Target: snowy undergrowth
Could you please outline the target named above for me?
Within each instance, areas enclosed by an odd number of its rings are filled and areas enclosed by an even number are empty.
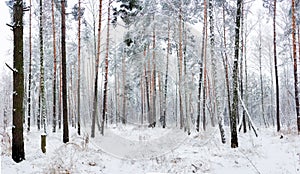
[[[24,133],[25,150],[26,160],[18,164],[14,163],[10,155],[11,151],[9,141],[12,133],[1,133],[1,145],[2,149],[1,156],[1,165],[2,173],[107,173],[111,174],[118,173],[126,173],[130,174],[141,173],[233,173],[300,173],[300,137],[293,131],[277,133],[274,128],[262,129],[258,131],[260,137],[255,137],[253,132],[239,133],[239,148],[233,149],[230,148],[230,138],[228,129],[226,129],[226,144],[221,144],[218,129],[211,128],[205,132],[198,133],[194,132],[188,137],[182,130],[169,128],[165,129],[159,128],[148,128],[133,126],[111,127],[105,130],[105,136],[101,136],[98,132],[95,138],[89,138],[89,131],[83,132],[83,136],[78,136],[75,129],[70,128],[70,142],[66,144],[62,143],[62,131],[55,133],[49,132],[47,136],[47,151],[44,155],[40,149],[40,133],[33,128],[31,133]]]

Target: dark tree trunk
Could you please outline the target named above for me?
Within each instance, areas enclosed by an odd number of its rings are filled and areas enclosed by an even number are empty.
[[[276,1],[278,0],[274,0],[274,6],[273,23],[273,30],[274,38],[273,36],[274,52],[274,61],[275,75],[276,91],[276,113],[277,127],[277,131],[280,131],[280,119],[279,100],[279,85],[278,72],[277,61],[276,44]]]
[[[28,108],[27,123],[27,131],[30,131],[31,112],[31,88],[32,72],[32,36],[31,32],[32,20],[32,15],[31,0],[29,2],[29,33],[29,69],[28,86],[28,101],[27,99],[28,104]]]
[[[15,0],[13,8],[13,21],[14,25],[13,32],[13,42],[14,46],[13,53],[14,61],[13,68],[14,66],[13,77],[13,117],[12,138],[12,159],[17,163],[25,160],[24,144],[23,133],[23,116],[24,112],[23,108],[24,88],[24,83],[23,60],[23,0]]]
[[[199,61],[200,67],[199,79],[198,86],[198,95],[197,108],[197,112],[196,129],[199,133],[200,127],[200,122],[201,104],[201,90],[202,84],[203,72],[203,68],[204,64],[203,63],[204,52],[205,46],[204,48],[205,42],[205,38],[206,38],[205,34],[206,34],[205,30],[206,26],[205,26],[207,22],[207,15],[206,0],[204,0],[204,22],[202,34],[202,42],[201,57],[200,55],[201,60]]]
[[[98,91],[98,77],[99,69],[100,55],[101,33],[102,15],[102,0],[99,0],[99,19],[98,36],[97,54],[96,58],[95,75],[94,92],[93,109],[92,124],[91,133],[91,137],[94,138],[95,136],[95,126],[97,114],[97,109]]]
[[[54,15],[55,17],[54,10],[54,0],[52,0],[52,22],[53,38],[53,54],[54,62],[53,85],[53,123],[52,127],[53,125],[53,130],[51,131],[56,132],[56,125],[57,121],[56,114],[56,68],[57,70],[56,63],[56,39],[55,24],[55,20]]]
[[[62,91],[63,109],[63,142],[65,143],[69,142],[69,138],[68,119],[68,115],[67,94],[67,83],[66,64],[66,37],[65,12],[66,14],[65,7],[65,1],[67,0],[62,0],[61,3],[61,11],[62,9],[61,16],[61,29],[62,34],[61,38],[62,56]]]
[[[81,133],[81,126],[80,107],[80,98],[81,100],[80,91],[80,82],[81,70],[80,66],[81,66],[80,62],[81,50],[81,0],[78,0],[78,79],[77,84],[78,82],[77,97],[77,102],[78,106],[77,111],[77,132],[79,136]]]
[[[232,114],[230,118],[231,130],[231,147],[234,148],[238,147],[237,127],[237,123],[236,125],[238,114],[238,102],[239,104],[238,97],[238,72],[239,66],[238,68],[239,52],[239,44],[240,40],[239,38],[240,28],[241,8],[243,0],[237,0],[237,9],[236,18],[235,37],[235,47],[234,58],[233,77],[233,97],[232,110]]]
[[[102,119],[101,130],[101,134],[104,135],[104,123],[106,119],[107,121],[107,96],[108,90],[107,92],[108,80],[108,68],[109,64],[108,60],[109,52],[109,40],[110,32],[109,34],[110,26],[110,10],[111,0],[109,0],[108,9],[108,13],[107,30],[106,47],[105,65],[105,71],[104,86],[103,103]]]
[[[170,23],[168,20],[168,36],[167,51],[167,55],[166,66],[165,83],[164,91],[163,108],[163,112],[162,123],[162,127],[165,128],[166,126],[166,120],[167,104],[167,95],[168,79],[168,72],[169,58],[170,42]]]

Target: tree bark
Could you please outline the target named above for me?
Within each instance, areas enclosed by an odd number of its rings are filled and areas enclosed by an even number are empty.
[[[166,125],[166,121],[167,105],[167,95],[168,79],[168,74],[169,58],[170,42],[170,21],[168,21],[168,31],[167,46],[166,65],[165,83],[164,92],[163,106],[163,110],[162,125],[164,129]]]
[[[40,92],[41,103],[40,103],[41,108],[41,112],[42,116],[41,115],[43,127],[44,129],[44,133],[46,133],[46,103],[45,96],[44,71],[44,59],[43,36],[43,4],[42,0],[40,0],[40,6],[39,4],[40,9],[39,24],[39,30],[40,48],[40,88],[41,94]]]
[[[13,92],[14,90],[13,97],[13,116],[12,139],[12,159],[17,163],[25,160],[24,144],[23,133],[23,116],[24,112],[23,108],[24,88],[24,82],[23,59],[23,0],[16,0],[13,7],[13,21],[14,25],[13,32],[13,42],[14,46],[13,51],[14,65],[13,63],[14,68],[13,75]]]
[[[107,96],[108,76],[108,68],[109,64],[108,60],[109,52],[109,40],[110,32],[109,34],[110,26],[110,6],[112,2],[113,1],[109,0],[108,9],[108,13],[107,30],[106,47],[105,65],[105,71],[104,86],[103,103],[102,119],[101,130],[101,134],[104,135],[104,124],[106,118],[107,120]]]
[[[299,99],[298,82],[297,65],[297,61],[296,38],[296,24],[295,7],[295,0],[292,0],[292,35],[293,51],[294,69],[294,78],[295,96],[295,102],[297,118],[297,122],[298,134],[300,134],[300,113]]]
[[[182,92],[182,64],[183,58],[182,41],[182,10],[180,6],[179,17],[179,60],[178,65],[179,63],[179,96],[180,118],[180,129],[182,129],[184,125],[184,114],[183,109]]]
[[[241,8],[243,0],[237,0],[237,9],[236,18],[235,37],[235,47],[234,58],[233,77],[233,97],[232,110],[232,114],[230,119],[231,127],[231,147],[233,148],[237,148],[238,146],[237,128],[236,121],[237,123],[238,111],[238,102],[239,104],[238,97],[238,72],[239,66],[238,68],[239,52],[239,46],[240,38],[239,40],[240,28]]]
[[[223,3],[223,35],[224,39],[223,37],[224,47],[224,55],[225,59],[223,59],[223,61],[225,72],[225,77],[227,93],[227,102],[228,112],[229,118],[231,118],[232,112],[231,105],[230,88],[229,76],[228,67],[228,58],[226,50],[227,49],[226,46],[227,45],[226,38],[225,20],[225,8]],[[230,127],[231,129],[231,125],[230,123]]]
[[[54,0],[52,0],[52,22],[53,38],[53,53],[54,63],[53,80],[53,124],[52,122],[53,130],[51,131],[56,132],[56,120],[57,122],[56,113],[56,71],[57,67],[56,62],[56,34],[55,29],[54,6]]]
[[[197,121],[196,128],[196,129],[199,133],[200,127],[200,122],[201,104],[200,106],[201,100],[201,89],[202,85],[203,71],[204,71],[203,69],[204,63],[203,65],[204,52],[205,46],[204,48],[206,36],[206,26],[205,26],[207,22],[207,13],[206,0],[204,0],[204,21],[202,33],[202,40],[201,57],[200,55],[201,60],[199,60],[200,71],[199,74],[198,91],[197,112],[197,118],[196,123]]]
[[[78,0],[78,80],[77,85],[78,83],[77,94],[77,108],[77,132],[79,136],[81,133],[81,123],[80,106],[81,94],[80,90],[81,68],[81,59],[80,61],[81,55],[81,0]]]
[[[259,65],[260,75],[260,79],[261,95],[261,102],[262,116],[264,123],[265,127],[267,127],[267,122],[265,116],[264,99],[264,88],[263,83],[262,66],[262,44],[261,27],[261,23],[259,23]]]
[[[28,87],[28,101],[27,99],[28,104],[28,108],[27,125],[27,131],[30,131],[31,114],[31,89],[32,73],[32,34],[31,30],[32,22],[32,5],[31,0],[29,2],[29,34],[29,70]]]
[[[155,54],[156,44],[156,35],[155,26],[154,24],[152,39],[152,59],[153,63],[152,68],[152,85],[153,89],[152,94],[152,116],[151,120],[154,127],[155,127],[156,119],[156,58]],[[155,22],[155,14],[153,14],[153,22]]]
[[[99,0],[99,19],[98,36],[97,54],[96,58],[95,75],[94,92],[93,109],[92,124],[91,133],[91,137],[94,138],[95,136],[95,126],[97,114],[97,110],[98,92],[98,79],[99,67],[100,57],[101,35],[102,17],[102,0]]]
[[[280,119],[279,100],[279,87],[278,70],[277,62],[276,43],[276,1],[278,0],[274,0],[274,6],[273,23],[273,35],[274,35],[273,39],[274,49],[274,63],[275,75],[276,91],[276,113],[277,127],[277,131],[280,131]]]
[[[62,8],[61,17],[61,31],[62,33],[61,38],[62,56],[62,93],[63,111],[63,142],[65,143],[69,142],[69,137],[68,118],[68,114],[67,91],[67,83],[66,64],[66,30],[65,17],[66,13],[65,8],[65,1],[67,0],[62,0],[61,3],[61,10]]]

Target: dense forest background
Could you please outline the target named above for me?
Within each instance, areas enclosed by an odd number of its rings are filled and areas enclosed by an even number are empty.
[[[68,142],[68,127],[75,128],[80,136],[82,130],[93,138],[105,134],[105,128],[121,125],[137,125],[141,127],[158,127],[179,128],[188,134],[194,131],[204,131],[210,127],[219,127],[222,142],[225,144],[224,127],[230,127],[232,148],[238,147],[237,133],[253,130],[256,135],[257,128],[272,127],[277,130],[300,130],[300,121],[298,83],[298,66],[300,58],[300,0],[287,1],[251,0],[246,1],[184,0],[179,1],[149,0],[145,1],[137,0],[85,0],[74,1],[41,0],[13,1],[6,1],[6,8],[10,10],[11,20],[5,19],[8,28],[20,27],[13,19],[16,3],[22,3],[23,11],[23,57],[24,87],[23,106],[21,111],[23,131],[39,130],[46,133],[63,129],[63,142]],[[13,32],[5,34],[2,56],[0,100],[1,124],[5,131],[13,125],[13,119],[18,119],[14,116],[13,97],[17,93],[13,85],[13,72],[22,72],[13,66]]]

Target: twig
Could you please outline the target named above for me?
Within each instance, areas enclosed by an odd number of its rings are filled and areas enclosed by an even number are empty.
[[[5,62],[6,65],[11,71],[16,72],[18,72],[12,68],[6,63]]]

